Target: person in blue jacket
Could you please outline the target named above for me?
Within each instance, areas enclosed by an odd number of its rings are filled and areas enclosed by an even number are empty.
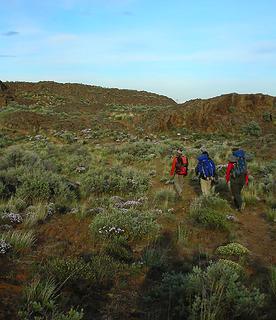
[[[196,165],[195,172],[197,176],[199,176],[202,193],[204,196],[208,196],[212,194],[213,192],[212,182],[215,180],[216,170],[215,164],[213,160],[210,158],[208,153],[206,149],[205,148],[201,148],[201,155],[197,158],[198,162],[197,167]]]

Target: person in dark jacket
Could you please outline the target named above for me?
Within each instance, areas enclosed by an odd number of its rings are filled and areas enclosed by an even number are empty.
[[[183,155],[183,152],[181,148],[178,148],[177,151],[176,155],[173,159],[171,168],[170,175],[174,177],[174,188],[178,196],[181,197],[183,191],[184,179],[188,172],[188,161],[187,157]]]
[[[242,198],[241,193],[244,186],[248,184],[248,173],[247,169],[246,160],[245,161],[246,156],[244,151],[238,148],[234,148],[232,151],[232,155],[230,155],[228,164],[226,172],[226,182],[229,183],[230,181],[230,188],[236,210],[241,211],[242,205]]]
[[[199,176],[202,193],[204,196],[208,196],[212,194],[214,190],[213,186],[213,182],[215,179],[216,172],[216,168],[214,162],[209,156],[208,152],[205,148],[201,148],[201,155],[197,158],[198,162],[197,167],[196,165],[195,172],[197,176]]]

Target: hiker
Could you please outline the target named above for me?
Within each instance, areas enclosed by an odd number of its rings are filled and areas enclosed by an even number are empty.
[[[186,156],[184,156],[181,148],[178,148],[176,154],[176,155],[173,159],[170,175],[174,177],[174,188],[180,199],[182,194],[183,189],[184,179],[188,172],[188,160]]]
[[[238,148],[232,149],[232,153],[229,158],[229,161],[226,172],[226,181],[228,184],[230,180],[230,188],[233,198],[235,207],[237,211],[241,211],[242,207],[242,201],[241,192],[244,186],[244,185],[248,185],[248,176],[246,159],[246,155],[243,150]]]
[[[212,194],[214,190],[213,185],[214,180],[215,182],[216,168],[214,162],[209,156],[209,155],[205,148],[201,148],[201,155],[197,158],[198,162],[197,167],[196,165],[195,172],[198,177],[199,175],[201,189],[204,196],[208,196]]]

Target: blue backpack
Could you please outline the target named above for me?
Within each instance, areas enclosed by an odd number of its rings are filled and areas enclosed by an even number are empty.
[[[231,175],[235,178],[242,175],[247,173],[247,165],[245,157],[245,152],[242,150],[238,150],[233,152],[233,156],[237,159],[236,160],[234,164],[234,168],[232,170]]]
[[[205,154],[203,154],[197,158],[199,162],[197,168],[197,172],[202,176],[206,177],[206,178],[215,176],[215,172],[216,168],[214,162]]]

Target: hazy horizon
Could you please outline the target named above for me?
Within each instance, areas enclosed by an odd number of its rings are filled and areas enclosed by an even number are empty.
[[[168,96],[179,102],[197,98],[208,98],[234,92],[239,93],[262,93],[276,96],[276,2],[269,0],[264,2],[244,0],[240,1],[199,0],[195,3],[186,1],[177,1],[115,0],[50,0],[43,2],[32,0],[12,0],[1,5],[0,20],[0,80],[5,81],[50,81],[91,84],[103,87],[142,90],[148,91]]]

